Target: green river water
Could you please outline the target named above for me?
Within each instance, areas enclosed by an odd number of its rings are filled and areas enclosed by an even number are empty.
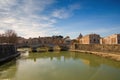
[[[0,67],[0,80],[120,80],[120,62],[118,62],[108,59],[103,58],[90,54],[81,53],[69,52],[43,52],[39,53],[22,53],[20,57],[15,60],[12,61],[1,66]]]

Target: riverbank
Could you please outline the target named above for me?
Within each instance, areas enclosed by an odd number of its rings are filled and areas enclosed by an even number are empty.
[[[16,51],[16,46],[13,44],[0,44],[0,65],[4,64],[5,63],[10,61],[20,55],[20,53]]]
[[[0,65],[2,65],[6,63],[19,56],[20,56],[20,53],[15,53],[17,54],[14,54],[10,56],[0,59]]]
[[[78,52],[83,53],[92,54],[102,57],[111,59],[116,61],[120,61],[120,54],[116,54],[103,52],[99,52],[91,51],[79,50],[69,50],[73,52]]]

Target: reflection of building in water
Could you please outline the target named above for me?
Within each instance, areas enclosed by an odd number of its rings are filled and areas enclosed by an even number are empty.
[[[90,61],[85,59],[81,59],[82,62],[87,65],[90,65]]]
[[[94,67],[98,67],[102,64],[98,61],[97,63],[97,61],[90,58],[82,58],[80,59],[84,64]]]
[[[114,61],[103,58],[101,58],[97,56],[89,54],[80,53],[72,52],[62,52],[58,53],[50,52],[45,52],[41,53],[30,53],[28,58],[26,58],[37,62],[38,61],[40,60],[38,59],[44,59],[45,60],[46,59],[50,61],[54,61],[65,62],[68,60],[79,60],[83,62],[85,64],[89,65],[91,67],[96,67],[97,68],[101,66],[101,64],[103,64],[115,67],[120,68],[120,66],[119,62],[114,62]],[[114,63],[116,64],[113,64]]]
[[[34,58],[34,62],[36,62],[36,58]]]
[[[90,58],[86,59],[81,59],[82,62],[87,65],[94,67],[99,67],[101,65],[101,61],[97,61]]]
[[[65,60],[64,56],[60,55],[52,56],[54,55],[50,56],[50,60],[52,61],[56,60],[55,61],[57,60],[58,61],[65,61]]]
[[[71,53],[72,55],[71,54],[72,58],[76,59],[80,59],[83,63],[92,67],[99,67],[100,66],[102,62],[101,63],[101,59],[100,59],[96,56],[88,54],[87,55],[84,53]]]

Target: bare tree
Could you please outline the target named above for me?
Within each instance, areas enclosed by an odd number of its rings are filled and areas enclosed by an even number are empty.
[[[17,33],[13,30],[9,30],[5,31],[5,34],[4,34],[6,38],[6,42],[5,40],[6,43],[11,43],[16,44],[18,40]]]
[[[5,34],[0,34],[0,43],[6,43],[7,38],[6,38]]]

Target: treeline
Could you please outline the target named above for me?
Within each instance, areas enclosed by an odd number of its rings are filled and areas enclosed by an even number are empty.
[[[9,30],[5,31],[5,33],[1,34],[0,35],[0,43],[9,43],[16,44],[18,40],[17,33],[13,30]]]

